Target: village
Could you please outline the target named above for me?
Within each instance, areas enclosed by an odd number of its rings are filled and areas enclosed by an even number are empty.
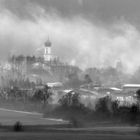
[[[134,140],[140,140],[140,0],[0,0],[0,140],[94,140],[119,140],[123,139]]]
[[[128,80],[128,76],[124,75],[122,71],[123,66],[120,61],[118,61],[115,68],[109,68],[100,70],[96,68],[90,68],[83,72],[78,66],[74,66],[69,64],[65,62],[60,61],[57,56],[52,55],[52,43],[48,38],[44,45],[44,52],[42,57],[30,56],[25,56],[21,55],[17,56],[14,55],[10,57],[7,63],[1,64],[0,71],[1,69],[1,78],[0,83],[1,91],[0,95],[2,99],[15,98],[20,100],[21,98],[30,97],[35,95],[36,91],[43,90],[45,86],[48,86],[51,91],[56,96],[55,103],[64,95],[70,92],[76,93],[77,91],[80,95],[86,107],[90,104],[94,104],[94,99],[109,96],[114,100],[118,100],[122,103],[119,104],[132,104],[136,102],[136,91],[140,89],[140,84],[128,83],[126,83],[133,80]]]

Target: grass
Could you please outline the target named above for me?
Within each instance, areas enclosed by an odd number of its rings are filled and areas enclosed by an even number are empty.
[[[78,139],[83,140],[89,140],[98,139],[102,140],[107,139],[120,139],[118,140],[125,139],[129,139],[127,140],[134,139],[139,139],[140,137],[137,132],[135,128],[135,130],[127,130],[126,131],[124,127],[118,127],[118,129],[114,130],[111,127],[111,130],[107,130],[107,128],[102,126],[107,126],[103,119],[102,123],[100,120],[100,127],[96,120],[94,122],[93,119],[95,117],[93,112],[89,112],[89,110],[84,109],[83,111],[72,108],[70,110],[62,108],[56,108],[53,106],[47,106],[46,110],[48,114],[45,115],[48,116],[57,116],[59,119],[62,114],[64,118],[68,118],[71,119],[71,123],[73,123],[73,126],[67,125],[52,125],[40,126],[42,125],[30,126],[24,125],[24,131],[22,132],[13,132],[13,126],[1,126],[0,129],[0,140],[45,140],[49,139],[54,140],[66,140],[64,139],[70,140],[74,140]],[[15,102],[13,106],[10,108],[17,106],[16,110],[17,109],[21,109],[23,104],[22,102]],[[87,126],[86,126],[84,121],[82,121],[87,119]],[[30,109],[34,106],[28,106],[27,110],[28,109]],[[109,121],[110,125],[110,126],[114,126],[113,121],[111,124]],[[10,105],[10,102],[6,103],[4,103],[3,106],[7,104]],[[89,127],[91,127],[95,130],[91,131]],[[76,116],[76,118],[71,118],[69,117],[74,117],[72,116]],[[24,109],[27,108],[25,104]],[[83,127],[83,124],[85,128],[81,128]],[[54,110],[53,114],[52,110]],[[91,118],[88,116],[92,116]],[[99,126],[98,128],[96,127]]]
[[[48,132],[50,131],[42,132],[9,132],[1,132],[0,135],[0,139],[3,140],[67,140],[92,140],[97,139],[101,140],[110,139],[119,140],[123,139],[134,140],[136,139],[139,140],[140,136],[139,136],[135,133],[127,132],[127,131],[123,133],[119,133],[119,131],[105,131],[99,130],[99,131],[95,129],[94,131],[72,131],[66,130],[68,131],[62,130],[60,132],[56,131]],[[123,129],[122,127],[121,129]]]
[[[74,106],[65,106],[59,105],[61,106],[55,105],[49,105],[43,106],[43,104],[38,102],[26,101],[27,102],[19,101],[14,101],[14,102],[9,100],[7,101],[4,100],[0,101],[0,107],[2,107],[10,109],[28,111],[32,111],[44,113],[44,117],[52,118],[56,118],[60,119],[69,120],[72,126],[75,127],[91,127],[96,125],[94,124],[100,124],[113,125],[111,124],[118,125],[124,125],[129,124],[134,125],[136,124],[135,119],[136,121],[136,115],[130,115],[135,113],[132,112],[135,112],[135,108],[131,110],[132,109],[128,107],[124,107],[118,108],[113,102],[113,105],[115,105],[114,112],[112,113],[109,112],[106,106],[106,101],[111,101],[107,98],[102,98],[98,103],[97,109],[96,111],[86,108],[83,106],[78,107]]]
[[[0,100],[0,107],[3,108],[11,109],[15,110],[26,111],[39,112],[43,112],[43,104],[38,102],[34,102],[28,101],[24,102],[21,100]]]

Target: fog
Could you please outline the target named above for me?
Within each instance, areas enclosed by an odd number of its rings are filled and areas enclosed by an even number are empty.
[[[131,73],[135,71],[139,66],[140,38],[140,34],[136,27],[125,20],[121,19],[114,23],[108,26],[105,26],[101,24],[97,24],[97,21],[91,21],[84,17],[80,15],[74,15],[70,17],[64,17],[58,13],[56,9],[46,10],[42,7],[37,5],[32,6],[30,5],[27,9],[29,14],[33,18],[21,18],[13,12],[8,9],[1,7],[0,18],[0,54],[1,60],[5,59],[10,56],[14,54],[33,55],[37,55],[41,56],[43,53],[43,44],[49,37],[52,42],[52,47],[53,55],[61,57],[60,59],[73,65],[77,65],[81,68],[84,69],[88,67],[100,67],[115,66],[115,63],[120,59],[124,65],[124,71]]]

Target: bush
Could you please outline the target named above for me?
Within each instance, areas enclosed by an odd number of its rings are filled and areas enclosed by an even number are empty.
[[[107,95],[106,97],[100,98],[97,103],[95,107],[95,111],[99,113],[108,114],[110,112],[109,108],[110,102],[111,104],[111,100]]]
[[[119,109],[119,103],[116,99],[115,101],[112,101],[111,106],[112,111],[113,115],[113,116],[117,116]]]
[[[14,125],[14,130],[15,132],[19,132],[23,131],[23,126],[21,122],[17,121]]]
[[[137,105],[132,105],[132,107],[130,109],[129,115],[131,124],[134,125],[138,123],[138,119],[139,109]]]
[[[79,128],[77,127],[82,127],[82,123],[79,119],[75,117],[71,117],[70,119],[69,117],[69,121],[72,126],[72,127]]]
[[[116,120],[118,118],[119,106],[118,101],[114,101],[108,96],[107,96],[100,98],[97,102],[95,108],[94,117],[95,115],[98,119],[109,120],[107,119]]]
[[[72,91],[68,93],[62,97],[59,101],[60,105],[65,108],[68,107],[78,108],[82,106],[80,102],[80,97],[79,93],[77,93],[73,91]]]
[[[138,100],[140,101],[140,89],[136,91],[136,95]]]
[[[139,120],[140,115],[139,108],[137,104],[133,104],[132,106],[122,106],[118,108],[117,117],[122,123],[126,123],[132,125],[140,124],[139,123],[140,119]]]
[[[77,127],[82,126],[87,124],[85,123],[102,121],[112,122],[120,123],[129,124],[133,125],[140,124],[140,112],[138,104],[136,104],[129,106],[119,106],[119,101],[113,100],[108,96],[103,97],[98,100],[95,106],[95,110],[93,110],[84,106],[81,102],[80,104],[80,94],[73,91],[71,91],[63,96],[59,101],[60,105],[55,107],[55,108],[50,111],[49,114],[54,114],[52,115],[57,116],[70,121],[70,123],[73,127]]]
[[[39,101],[43,100],[43,91],[39,89],[40,90],[36,90],[33,96],[33,100],[35,101]]]

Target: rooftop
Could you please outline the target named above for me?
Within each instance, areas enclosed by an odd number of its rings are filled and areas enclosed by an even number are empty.
[[[123,89],[124,88],[128,87],[126,88],[130,87],[135,88],[140,88],[140,84],[127,84],[123,85]]]
[[[45,43],[45,47],[51,47],[52,44],[50,40],[48,39]]]

